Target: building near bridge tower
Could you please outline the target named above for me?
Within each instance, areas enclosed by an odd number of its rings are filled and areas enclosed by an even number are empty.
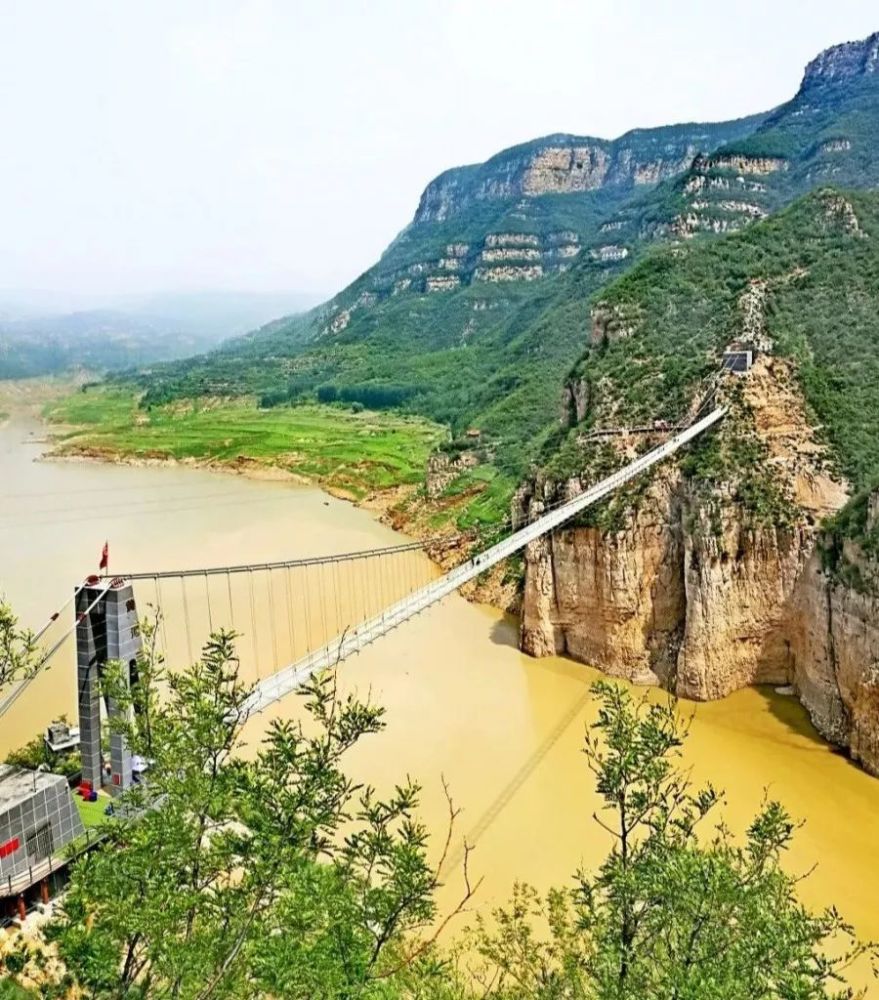
[[[17,896],[65,865],[68,859],[64,849],[85,832],[81,818],[71,795],[67,780],[62,776],[44,772],[27,770],[8,765],[0,765],[0,898]]]

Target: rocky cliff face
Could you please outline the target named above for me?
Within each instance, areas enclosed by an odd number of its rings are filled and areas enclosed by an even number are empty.
[[[867,769],[879,774],[879,586],[857,588],[825,575],[817,547],[820,521],[844,503],[847,485],[828,473],[825,450],[811,429],[788,361],[763,355],[749,376],[741,380],[737,420],[749,413],[753,429],[797,513],[788,524],[755,523],[727,485],[710,495],[674,468],[661,469],[615,531],[582,526],[563,529],[533,544],[527,552],[521,635],[522,648],[536,657],[560,652],[636,683],[658,684],[695,701],[718,698],[751,684],[793,685],[821,733],[849,750]],[[561,492],[556,484],[536,482],[518,498],[519,512],[538,509]],[[879,583],[879,566],[867,566],[865,554],[852,548],[847,554],[849,564],[858,566],[857,580]],[[579,481],[571,481],[560,490],[567,496],[580,491]],[[617,449],[634,455],[633,442],[622,438]],[[879,524],[879,495],[870,513]]]
[[[879,562],[856,542],[846,542],[844,559],[849,571],[843,578],[824,571],[820,552],[812,553],[798,588],[791,632],[792,680],[801,700],[808,710],[816,727],[830,740],[849,749],[852,757],[873,774],[879,775]],[[878,491],[871,499],[867,528],[875,531],[879,523],[879,495]]]
[[[684,620],[685,602],[682,569],[682,538],[671,522],[680,520],[679,478],[673,474],[657,479],[625,530],[606,535],[595,527],[566,529],[543,537],[527,548],[521,635],[522,649],[535,657],[564,652],[577,660],[599,666],[610,675],[642,683],[667,682],[671,674]]]
[[[835,46],[819,54],[806,68],[801,86],[793,98],[769,114],[751,136],[736,139],[709,155],[698,155],[677,186],[676,208],[670,218],[660,213],[644,213],[639,237],[687,239],[701,233],[719,234],[740,230],[769,214],[797,196],[822,185],[868,187],[876,184],[876,133],[873,123],[879,111],[879,32],[865,39]]]
[[[797,585],[815,538],[804,524],[791,529],[749,527],[740,508],[727,507],[718,526],[689,485],[678,476],[666,474],[654,482],[623,530],[607,534],[594,527],[562,530],[532,546],[527,555],[522,630],[522,649],[535,656],[563,653],[636,683],[659,684],[693,700],[714,700],[752,683],[789,684],[794,671],[786,632]]]
[[[753,130],[763,116],[755,116],[738,122],[673,126],[664,128],[635,130],[615,140],[608,140],[564,134],[550,136],[504,151],[482,164],[454,168],[438,176],[424,189],[413,223],[443,222],[463,214],[478,203],[533,198],[549,194],[576,194],[606,188],[630,188],[656,184],[687,169],[696,155],[717,147],[720,143]]]
[[[801,94],[814,89],[871,76],[879,72],[879,31],[863,40],[845,43],[830,48],[821,53],[806,67],[801,87]]]

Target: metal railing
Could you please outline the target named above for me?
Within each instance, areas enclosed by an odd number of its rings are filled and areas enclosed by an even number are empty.
[[[35,864],[28,864],[28,867],[0,879],[0,898],[19,895],[43,879],[67,865],[105,838],[106,834],[98,828],[88,827],[84,834],[74,839],[59,852]]]

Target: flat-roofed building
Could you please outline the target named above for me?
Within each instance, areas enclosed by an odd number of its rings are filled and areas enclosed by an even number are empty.
[[[738,374],[744,374],[750,371],[754,361],[756,352],[753,344],[740,341],[735,341],[728,345],[723,354],[723,368]]]
[[[8,765],[0,765],[0,897],[20,893],[64,863],[61,856],[63,848],[85,832],[84,827],[66,779],[62,776],[46,772],[26,770]]]

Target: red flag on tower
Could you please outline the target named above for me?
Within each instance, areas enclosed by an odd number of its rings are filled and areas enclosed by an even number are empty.
[[[99,566],[99,570],[107,570],[109,563],[109,551],[108,542],[105,541],[102,551]]]

